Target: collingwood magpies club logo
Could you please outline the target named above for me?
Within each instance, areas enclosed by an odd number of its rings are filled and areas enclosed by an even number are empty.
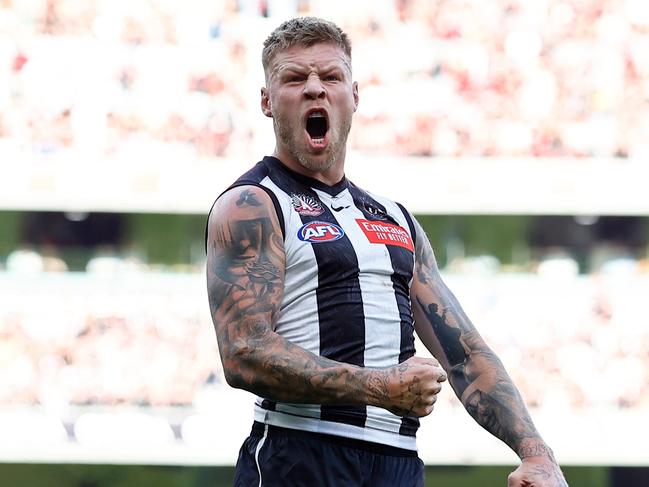
[[[312,216],[316,216],[321,215],[324,211],[324,209],[320,202],[314,197],[302,194],[292,194],[291,199],[293,207],[300,215]]]
[[[382,220],[387,220],[388,216],[386,212],[380,208],[376,207],[371,204],[367,202],[363,202],[363,206],[366,212],[373,216],[375,219]]]

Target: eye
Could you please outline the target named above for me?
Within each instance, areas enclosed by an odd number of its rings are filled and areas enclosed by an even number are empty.
[[[339,79],[338,75],[333,74],[329,74],[324,77],[325,82],[326,81],[338,81]]]
[[[287,78],[287,81],[291,83],[300,82],[304,80],[305,78],[304,76],[295,74],[297,75],[292,75]]]

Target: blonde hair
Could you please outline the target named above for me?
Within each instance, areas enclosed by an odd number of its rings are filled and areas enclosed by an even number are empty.
[[[332,43],[340,47],[348,58],[350,71],[351,69],[351,43],[349,37],[335,23],[316,17],[298,17],[284,22],[271,33],[264,42],[262,53],[262,65],[267,79],[270,64],[277,53],[296,45],[308,47],[320,43]]]

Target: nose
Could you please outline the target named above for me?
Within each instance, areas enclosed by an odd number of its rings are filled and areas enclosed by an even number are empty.
[[[310,99],[314,99],[323,98],[325,95],[325,89],[319,77],[315,74],[311,74],[307,79],[304,88],[304,93],[306,97]]]

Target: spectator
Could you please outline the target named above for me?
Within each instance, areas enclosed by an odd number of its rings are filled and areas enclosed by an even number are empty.
[[[356,50],[368,53],[369,64],[356,66],[362,98],[383,100],[360,107],[351,143],[356,151],[418,156],[465,156],[602,157],[641,158],[649,152],[649,112],[644,102],[649,66],[646,60],[646,5],[642,2],[549,1],[541,3],[506,0],[495,2],[396,0],[377,9],[357,4],[358,14],[344,26],[354,39]],[[51,0],[21,4],[5,0],[0,3],[0,36],[8,36],[0,58],[13,57],[13,62],[0,63],[0,86],[14,87],[0,95],[0,104],[4,105],[0,138],[19,139],[25,134],[32,150],[49,153],[79,150],[85,139],[68,126],[82,108],[95,115],[94,130],[110,132],[117,122],[129,129],[112,131],[104,144],[95,144],[97,156],[123,153],[132,142],[185,146],[192,157],[232,157],[245,162],[265,140],[258,135],[254,114],[259,108],[239,95],[241,82],[255,84],[256,69],[248,55],[250,45],[262,42],[254,35],[240,34],[263,30],[265,11],[249,6],[242,12],[236,2],[223,0],[207,6],[195,1],[181,9],[173,3],[138,2],[128,12],[116,4],[89,0],[82,9],[68,0]],[[339,16],[349,8],[348,2],[294,2],[300,13]],[[92,85],[92,96],[75,105],[75,95]],[[404,46],[419,45],[417,57],[403,57]],[[38,84],[45,78],[53,81],[45,92]],[[178,107],[203,106],[203,111]],[[39,103],[29,107],[26,101],[38,99]]]

